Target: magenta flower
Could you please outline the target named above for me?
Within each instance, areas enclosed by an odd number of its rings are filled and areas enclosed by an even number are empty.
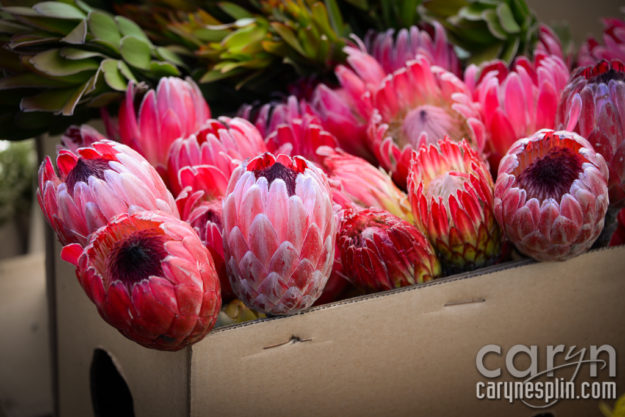
[[[79,148],[89,146],[98,141],[106,138],[94,128],[89,125],[84,124],[80,126],[73,125],[67,128],[61,138],[61,149],[66,149],[76,154]]]
[[[275,156],[267,152],[240,166],[233,172],[223,204],[224,242],[225,259],[234,293],[253,309],[272,314],[286,314],[310,307],[321,294],[332,269],[336,231],[336,220],[333,212],[330,191],[325,175],[310,162],[300,157]]]
[[[186,223],[167,215],[154,212],[138,212],[131,215],[124,213],[92,234],[85,248],[77,244],[71,244],[64,247],[61,255],[63,259],[75,265],[78,280],[104,320],[118,330],[126,337],[146,347],[164,350],[178,350],[203,338],[214,326],[221,304],[219,283],[211,257],[192,228]]]
[[[245,159],[256,156],[267,151],[264,140],[254,125],[242,118],[235,118],[221,117],[217,119],[211,119],[205,122],[201,129],[185,138],[179,138],[172,143],[169,153],[167,167],[168,181],[170,187],[176,195],[187,186],[191,186],[194,191],[201,189],[206,192],[207,196],[218,197],[223,197],[232,171]]]
[[[125,99],[121,104],[119,112],[119,130],[120,140],[142,154],[161,173],[165,172],[170,144],[179,137],[185,137],[197,131],[211,115],[210,110],[197,85],[191,79],[185,80],[173,77],[165,77],[160,80],[156,90],[149,90],[144,96],[137,114],[135,113],[134,98],[137,87],[133,82],[129,84]]]
[[[625,64],[625,21],[617,18],[606,18],[602,20],[604,25],[603,38],[603,45],[591,37],[580,47],[578,58],[578,66],[590,66],[594,65],[601,60],[611,60],[618,59]]]
[[[40,206],[49,223],[63,244],[76,243],[85,245],[90,234],[119,214],[126,213],[131,209],[160,210],[178,218],[178,212],[173,197],[156,171],[142,156],[125,145],[107,140],[101,140],[89,146],[78,149],[76,154],[68,150],[60,150],[56,161],[58,176],[48,156],[39,168],[39,187],[37,195]]]
[[[494,211],[496,219],[507,238],[523,253],[537,260],[564,260],[580,254],[589,249],[602,231],[608,205],[607,166],[600,153],[596,152],[587,140],[572,132],[543,129],[530,137],[521,139],[512,146],[501,162],[495,189]]]

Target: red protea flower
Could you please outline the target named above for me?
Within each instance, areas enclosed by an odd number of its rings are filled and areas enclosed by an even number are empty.
[[[441,272],[440,265],[432,247],[422,232],[413,225],[383,210],[373,208],[369,209],[347,209],[343,215],[337,240],[337,247],[341,254],[343,273],[354,285],[370,291],[380,291],[425,282],[438,277]]]
[[[606,18],[602,20],[604,25],[603,38],[603,45],[592,37],[588,38],[584,44],[580,48],[578,56],[578,66],[589,66],[594,65],[601,60],[610,60],[617,59],[625,63],[625,21],[617,18]]]
[[[396,36],[393,28],[383,33],[371,33],[366,40],[367,50],[380,64],[387,74],[391,73],[405,66],[407,62],[413,60],[419,55],[425,56],[432,64],[443,68],[459,76],[461,75],[461,68],[459,60],[452,46],[448,41],[443,26],[437,22],[433,22],[431,27],[420,29],[416,26],[400,29]]]
[[[207,198],[207,193],[202,190],[193,191],[190,187],[185,187],[176,198],[176,202],[182,219],[191,225],[197,233],[203,243],[209,251],[214,262],[215,268],[218,274],[220,282],[222,301],[227,302],[235,297],[231,287],[227,273],[224,257],[223,240],[222,198]]]
[[[178,212],[173,197],[156,171],[143,157],[129,147],[119,143],[107,140],[101,140],[88,147],[79,148],[76,153],[64,149],[60,149],[56,162],[59,174],[56,173],[50,158],[46,157],[39,170],[39,186],[37,197],[43,213],[63,244],[74,243],[86,244],[89,235],[117,215],[128,212],[130,208],[149,210],[160,210],[178,217]]]
[[[625,66],[622,62],[614,60],[610,62],[602,61],[595,66],[579,68],[572,76],[570,81],[562,93],[558,109],[558,125],[562,128],[578,133],[592,144],[593,148],[603,156],[609,168],[609,198],[610,206],[617,210],[625,206],[625,71]]]
[[[211,329],[215,323],[221,304],[219,283],[211,257],[192,228],[186,223],[168,215],[145,211],[121,215],[91,235],[88,244],[84,249],[78,244],[71,244],[64,247],[61,255],[63,259],[75,265],[78,280],[104,320],[116,328],[126,337],[146,347],[164,350],[178,350],[203,338]]]
[[[336,138],[317,124],[315,118],[307,117],[303,119],[294,119],[290,120],[285,124],[278,125],[274,131],[266,139],[267,147],[269,151],[275,154],[285,154],[291,156],[301,156],[311,161],[318,162],[319,156],[317,153],[317,149],[323,146],[334,148],[338,146]]]
[[[436,144],[423,147],[414,154],[408,179],[409,196],[416,225],[425,231],[436,251],[445,271],[449,273],[474,269],[493,263],[499,257],[501,246],[501,234],[493,215],[493,182],[487,166],[476,152],[464,140],[457,143],[445,138]]]
[[[129,84],[125,99],[121,104],[119,112],[119,133],[121,141],[140,152],[160,173],[164,173],[166,168],[169,149],[172,142],[179,137],[185,137],[197,131],[210,116],[210,110],[197,85],[190,79],[184,80],[173,77],[163,77],[159,82],[156,90],[149,90],[144,96],[137,115],[135,114],[134,99],[136,88],[134,82]]]
[[[497,172],[499,161],[516,140],[529,135],[543,128],[555,128],[557,108],[560,93],[568,81],[569,71],[563,60],[557,56],[537,54],[532,62],[524,57],[517,58],[510,69],[501,61],[491,63],[480,71],[475,65],[467,69],[465,76],[468,86],[475,85],[473,96],[476,101],[480,103],[482,116],[486,129],[487,144],[486,149],[493,172]]]
[[[285,314],[309,307],[321,294],[331,272],[336,234],[336,221],[333,213],[329,187],[325,174],[310,162],[300,157],[277,156],[267,153],[241,165],[233,172],[223,204],[224,241],[225,257],[233,290],[237,296],[254,309],[272,314]]]
[[[383,209],[398,217],[412,224],[413,218],[407,195],[396,186],[388,174],[363,159],[340,150],[327,147],[321,147],[317,151],[320,158],[319,164],[330,179],[330,185],[348,198],[350,202],[362,208],[368,208],[373,207]],[[344,206],[340,200],[336,202]]]
[[[234,118],[222,117],[206,121],[200,130],[185,138],[177,138],[170,147],[167,168],[169,186],[176,195],[186,186],[190,186],[195,190],[202,189],[209,195],[215,197],[222,197],[225,193],[228,181],[233,170],[244,160],[267,151],[264,140],[254,125],[242,118]]]
[[[504,233],[519,251],[538,260],[562,260],[578,255],[587,250],[598,237],[603,228],[605,215],[608,205],[607,180],[607,167],[603,159],[584,138],[572,132],[543,129],[530,137],[521,139],[512,146],[501,162],[495,189],[495,216]]]
[[[368,130],[370,144],[383,168],[392,171],[393,179],[404,189],[410,164],[411,153],[424,145],[435,143],[446,135],[453,138],[466,138],[474,148],[481,152],[484,146],[484,126],[481,120],[478,106],[472,102],[469,91],[462,81],[451,73],[437,66],[432,66],[428,59],[423,56],[417,58],[387,77],[376,92],[374,99],[375,109]]]
[[[79,148],[89,146],[98,141],[105,138],[103,135],[90,125],[83,124],[79,126],[73,125],[66,129],[61,138],[61,149],[66,149],[76,154]]]

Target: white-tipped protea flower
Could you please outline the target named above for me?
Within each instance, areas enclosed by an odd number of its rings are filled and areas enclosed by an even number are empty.
[[[341,254],[342,274],[356,286],[369,291],[380,291],[425,282],[438,277],[441,272],[441,267],[432,247],[423,233],[415,226],[383,210],[373,208],[369,209],[347,209],[342,216],[337,241],[337,249]]]
[[[500,255],[501,245],[501,234],[493,214],[493,192],[494,184],[487,165],[475,151],[464,140],[458,143],[445,138],[436,144],[423,147],[414,154],[408,180],[409,196],[416,225],[424,230],[435,249],[446,273],[452,273],[475,269],[495,262]]]
[[[217,119],[209,119],[200,130],[185,138],[177,138],[170,147],[167,168],[169,186],[176,195],[186,186],[190,186],[194,190],[204,190],[208,196],[216,197],[223,197],[232,171],[244,160],[268,151],[263,138],[257,129],[247,120],[240,118],[221,117]]]
[[[586,139],[572,132],[543,129],[530,137],[521,139],[512,146],[501,162],[495,189],[494,211],[497,220],[507,238],[523,253],[537,260],[563,260],[580,254],[589,249],[602,231],[608,205],[607,168],[605,161]]]
[[[453,74],[437,66],[433,66],[425,56],[418,56],[415,60],[411,61],[403,68],[386,77],[374,96],[375,109],[368,128],[369,141],[382,167],[391,172],[395,181],[400,187],[405,188],[412,152],[424,145],[433,144],[446,136],[456,139],[465,138],[480,153],[484,147],[484,128],[479,111],[479,106],[473,103],[470,92],[462,81]]]
[[[121,142],[130,146],[140,153],[162,174],[166,171],[169,148],[173,141],[180,137],[185,137],[197,131],[211,115],[210,110],[197,85],[191,79],[185,80],[173,77],[163,77],[159,82],[156,90],[149,90],[143,98],[139,110],[135,113],[134,95],[137,88],[133,82],[129,83],[125,99],[121,104],[119,112],[119,133]]]
[[[122,214],[92,234],[85,248],[77,244],[71,244],[64,247],[61,255],[63,259],[75,265],[78,279],[83,289],[96,306],[101,317],[128,338],[146,347],[164,350],[178,350],[203,338],[214,326],[221,304],[219,281],[210,255],[192,228],[186,223],[168,215],[150,211],[144,211],[131,214]]]
[[[66,129],[61,138],[61,142],[60,149],[66,149],[74,153],[76,153],[79,148],[89,146],[95,142],[105,138],[103,135],[90,125],[84,124],[79,126],[73,125]]]
[[[317,150],[320,165],[329,178],[332,189],[341,193],[352,203],[362,208],[376,208],[383,209],[404,220],[413,223],[413,217],[407,195],[396,186],[388,174],[363,159],[345,152],[339,149],[333,149],[329,147],[322,147]],[[341,199],[336,202],[346,208]]]
[[[175,217],[179,216],[173,197],[156,171],[142,156],[127,146],[110,140],[101,140],[88,147],[79,148],[76,153],[64,149],[60,149],[56,162],[58,170],[57,174],[49,157],[45,159],[39,170],[39,186],[37,197],[43,213],[63,244],[75,243],[86,244],[89,235],[117,215],[127,212],[131,209],[158,210],[168,213]]]
[[[261,134],[263,138],[267,138],[281,125],[288,124],[293,120],[298,119],[311,118],[315,119],[315,124],[321,124],[320,120],[317,118],[317,114],[309,103],[292,95],[282,102],[272,102],[264,104],[260,108],[256,108],[250,105],[245,105],[239,110],[239,115],[253,123]]]
[[[226,262],[234,293],[250,307],[271,314],[285,314],[307,308],[320,296],[331,272],[336,234],[336,219],[333,212],[330,189],[324,173],[302,157],[291,157],[266,153],[241,165],[233,172],[223,204],[224,244]]]
[[[625,64],[625,20],[613,17],[603,19],[604,30],[603,33],[603,45],[592,37],[588,38],[584,44],[580,48],[578,56],[578,66],[590,66],[594,65],[601,60],[609,60],[618,59]]]

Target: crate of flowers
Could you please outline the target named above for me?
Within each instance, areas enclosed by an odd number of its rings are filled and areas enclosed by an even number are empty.
[[[123,4],[75,0],[27,5],[2,2],[2,93],[0,135],[12,140],[35,136],[48,154],[39,167],[37,198],[57,241],[49,240],[49,279],[56,406],[58,415],[429,415],[454,414],[517,415],[598,413],[601,399],[605,411],[624,389],[625,332],[622,327],[625,261],[625,145],[625,20],[605,18],[603,35],[575,49],[564,31],[541,24],[523,0],[425,1],[326,0],[195,2],[144,0]]]

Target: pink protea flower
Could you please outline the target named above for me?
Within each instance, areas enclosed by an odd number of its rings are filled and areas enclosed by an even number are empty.
[[[578,58],[578,66],[586,66],[594,65],[601,60],[609,60],[617,59],[625,63],[625,21],[617,18],[606,18],[602,20],[604,25],[603,38],[603,45],[591,37],[580,47]]]
[[[270,136],[280,125],[287,124],[296,119],[312,118],[315,124],[321,124],[316,112],[309,103],[294,96],[290,96],[283,102],[276,102],[266,103],[257,109],[250,105],[244,105],[239,111],[239,116],[251,121],[256,127],[264,139]]]
[[[330,185],[346,196],[350,202],[362,208],[368,208],[373,207],[383,209],[398,217],[412,224],[413,218],[407,195],[396,186],[388,174],[363,159],[345,152],[339,149],[333,149],[329,147],[321,147],[316,151],[320,157],[319,164],[330,179]]]
[[[607,167],[601,155],[594,151],[590,143],[580,136],[572,132],[543,129],[530,137],[521,139],[512,146],[501,162],[495,189],[495,216],[505,235],[521,252],[538,260],[563,260],[580,254],[588,249],[601,233],[608,204],[607,177]]]
[[[610,62],[602,61],[593,66],[579,68],[572,76],[561,95],[558,110],[557,119],[559,127],[578,133],[592,144],[594,150],[602,154],[609,168],[609,179],[610,207],[617,210],[625,206],[625,66],[622,62],[614,60]]]
[[[435,143],[446,135],[453,138],[466,138],[474,148],[481,152],[484,147],[484,128],[478,106],[472,102],[469,91],[463,82],[451,73],[437,66],[432,66],[427,58],[421,55],[401,69],[386,77],[374,97],[375,108],[368,130],[370,144],[383,168],[391,171],[393,178],[400,187],[405,188],[412,152],[424,145]]]
[[[203,338],[214,326],[221,304],[219,283],[211,257],[192,228],[184,222],[164,214],[146,211],[120,215],[91,235],[88,244],[84,249],[79,244],[71,244],[64,247],[61,255],[63,259],[75,265],[78,280],[104,320],[116,328],[126,337],[146,347],[164,350],[178,350]]]
[[[210,119],[206,121],[200,130],[185,138],[177,138],[170,147],[167,168],[169,186],[176,195],[185,187],[190,186],[195,190],[202,189],[209,195],[215,197],[222,197],[225,193],[228,181],[233,170],[244,160],[267,151],[263,138],[254,125],[242,118],[235,118],[221,117],[217,119]]]
[[[405,66],[407,62],[413,60],[419,55],[425,56],[432,64],[443,68],[459,76],[461,75],[461,68],[459,60],[452,46],[448,41],[443,26],[437,22],[433,22],[431,27],[420,29],[416,26],[399,30],[395,37],[395,30],[391,29],[383,33],[371,33],[366,40],[367,50],[380,64],[386,73],[391,73]]]
[[[268,152],[241,165],[233,172],[223,204],[224,240],[225,257],[233,290],[237,296],[254,309],[272,314],[285,314],[307,308],[320,296],[331,272],[336,234],[336,222],[331,203],[329,186],[324,173],[302,157],[275,156]]]
[[[317,123],[315,118],[307,117],[303,119],[298,118],[290,120],[285,124],[278,125],[274,131],[266,139],[267,147],[269,151],[275,154],[285,154],[291,156],[301,156],[311,161],[318,162],[319,157],[317,153],[317,149],[323,146],[334,148],[338,146],[336,138],[330,133],[325,130]]]
[[[493,182],[486,164],[475,150],[464,140],[458,143],[445,138],[434,145],[423,146],[419,151],[414,153],[408,180],[409,196],[416,225],[425,231],[436,251],[445,271],[451,273],[475,269],[495,262],[500,254],[501,246],[501,234],[493,214]]]
[[[337,239],[337,247],[341,254],[343,273],[355,286],[371,291],[380,291],[425,282],[438,277],[441,272],[440,265],[432,247],[422,232],[413,225],[383,210],[373,208],[369,209],[347,209],[342,218]]]
[[[49,157],[44,160],[39,169],[39,186],[37,197],[43,213],[63,244],[75,243],[86,244],[89,235],[117,215],[128,212],[130,208],[149,210],[160,210],[168,213],[175,217],[179,216],[173,197],[156,171],[142,156],[127,146],[110,140],[101,140],[88,147],[79,148],[76,153],[66,150],[60,150],[56,161],[58,176]]]
[[[166,168],[169,149],[172,142],[179,137],[185,137],[197,131],[211,115],[210,110],[197,85],[190,79],[184,80],[173,77],[163,77],[159,82],[156,90],[149,90],[144,96],[137,114],[135,113],[134,100],[136,88],[134,82],[129,84],[125,99],[121,104],[119,112],[119,130],[120,140],[142,154],[160,173],[164,173]]]
[[[209,251],[214,262],[215,268],[220,281],[222,301],[227,302],[234,298],[234,294],[231,287],[227,273],[224,257],[223,240],[222,198],[207,198],[207,193],[202,190],[193,191],[190,187],[185,187],[176,198],[176,202],[182,219],[191,225]]]
[[[61,149],[66,149],[76,154],[79,148],[89,146],[95,142],[105,138],[103,135],[90,125],[83,124],[79,126],[73,125],[66,129],[61,138]]]
[[[486,149],[493,172],[497,172],[499,161],[516,140],[529,135],[543,128],[555,128],[557,108],[560,93],[568,81],[569,71],[563,60],[557,56],[537,54],[533,62],[524,57],[517,58],[509,70],[502,61],[497,61],[481,69],[473,65],[468,68],[464,77],[469,86],[475,85],[473,95],[475,100],[480,103],[482,116],[486,129],[487,144]]]

